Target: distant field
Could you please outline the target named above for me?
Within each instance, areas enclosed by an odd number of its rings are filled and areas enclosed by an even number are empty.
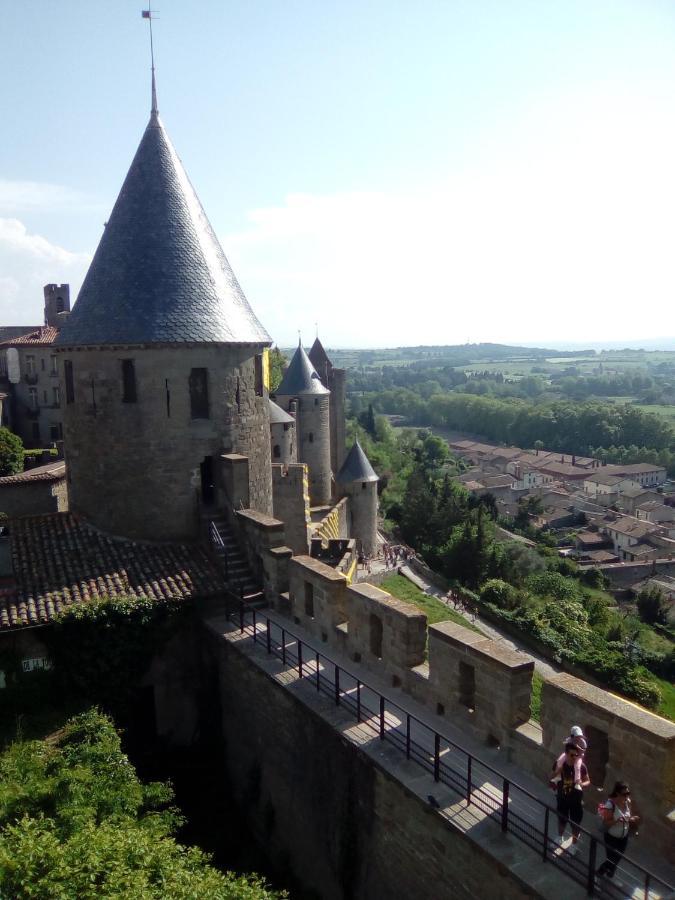
[[[675,405],[645,404],[633,404],[638,408],[645,412],[657,414],[667,419],[671,424],[675,424]]]

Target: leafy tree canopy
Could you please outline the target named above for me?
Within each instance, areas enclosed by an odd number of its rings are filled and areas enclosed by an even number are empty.
[[[7,427],[0,427],[0,477],[19,473],[23,471],[23,443],[20,437],[12,432]]]
[[[51,740],[14,743],[0,758],[0,897],[47,899],[72,898],[83,900],[112,896],[126,900],[151,900],[169,897],[179,900],[269,900],[286,895],[270,892],[258,878],[245,878],[215,870],[201,850],[180,846],[172,836],[182,818],[170,805],[173,796],[170,786],[158,783],[143,785],[121,749],[119,737],[111,721],[94,709],[69,721],[61,733]]]

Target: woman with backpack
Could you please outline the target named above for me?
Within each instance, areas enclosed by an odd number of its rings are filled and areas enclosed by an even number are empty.
[[[601,817],[604,833],[605,850],[607,858],[599,868],[597,874],[601,876],[613,877],[617,866],[625,852],[631,827],[639,822],[639,817],[632,814],[631,808],[630,789],[625,782],[617,781],[607,801],[598,807],[598,812]]]

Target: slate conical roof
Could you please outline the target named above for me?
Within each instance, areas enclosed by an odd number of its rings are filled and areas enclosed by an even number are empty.
[[[243,293],[159,117],[154,107],[151,117],[116,202],[73,309],[56,342],[57,346],[197,342],[270,344],[270,337],[257,319]]]
[[[333,365],[326,352],[320,340],[317,336],[309,352],[309,358],[325,385],[327,385],[328,378],[333,369]]]
[[[289,424],[291,423],[295,424],[295,419],[278,405],[269,398],[269,406],[270,424]]]
[[[322,383],[320,378],[309,359],[303,347],[299,345],[289,365],[284,374],[281,382],[274,394],[281,396],[296,396],[306,394],[326,395],[330,392]]]
[[[355,441],[344,462],[335,480],[341,484],[348,484],[356,482],[375,482],[379,480],[358,440]]]

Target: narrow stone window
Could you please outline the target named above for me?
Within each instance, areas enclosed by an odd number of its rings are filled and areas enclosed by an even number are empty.
[[[74,389],[73,366],[72,361],[68,360],[64,360],[64,371],[66,394],[66,403],[70,404],[74,402]]]
[[[27,355],[25,360],[26,368],[26,375],[31,376],[35,375],[35,356],[31,355]]]
[[[472,711],[475,709],[475,667],[460,660],[459,665],[459,703]]]
[[[278,444],[273,446],[273,457],[276,459],[280,458],[281,453],[280,452],[280,447]]]
[[[50,374],[54,375],[58,374],[57,363],[57,359],[55,355],[51,355],[50,358],[50,362],[51,366],[50,370]]]
[[[314,618],[314,588],[312,584],[308,582],[305,582],[305,595],[304,599],[305,603],[305,614],[310,617]]]
[[[254,356],[255,376],[255,394],[258,396],[263,396],[264,381],[263,370],[263,358],[262,354]]]
[[[370,652],[378,658],[382,658],[383,628],[382,620],[374,614],[370,614],[369,620]]]
[[[122,377],[122,402],[127,403],[133,403],[137,402],[137,394],[134,359],[121,359]]]
[[[53,405],[56,409],[60,407],[60,387],[53,387]]]
[[[191,417],[193,419],[209,419],[208,373],[206,368],[192,368],[190,375],[189,382]]]
[[[313,443],[314,439],[314,436],[312,432],[310,432],[308,436],[308,439],[309,443]]]

